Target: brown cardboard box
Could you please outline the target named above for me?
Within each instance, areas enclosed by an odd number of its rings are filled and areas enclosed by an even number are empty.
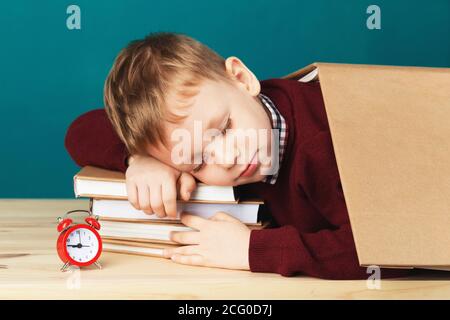
[[[373,265],[388,267],[410,267],[440,269],[450,269],[450,68],[401,67],[316,63],[287,76],[296,79],[306,76],[320,82],[329,123],[337,162],[355,241],[360,264],[364,266]]]

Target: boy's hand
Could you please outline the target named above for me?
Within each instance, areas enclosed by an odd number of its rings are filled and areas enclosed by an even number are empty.
[[[192,265],[233,269],[250,270],[248,254],[251,230],[247,226],[237,219],[223,212],[219,212],[209,219],[205,219],[191,214],[182,213],[181,218],[181,223],[199,231],[175,232],[171,232],[171,240],[186,245],[178,248],[164,250],[164,256],[178,263]]]
[[[129,158],[129,165],[126,171],[126,185],[129,202],[138,210],[142,210],[148,214],[152,214],[156,213],[158,217],[176,217],[177,188],[182,199],[188,201],[191,193],[196,187],[195,179],[189,173],[182,173],[172,168],[149,156],[142,156],[136,155]]]

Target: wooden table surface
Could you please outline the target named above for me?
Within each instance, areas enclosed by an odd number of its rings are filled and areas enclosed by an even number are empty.
[[[108,253],[103,253],[100,259],[104,269],[99,270],[94,267],[80,270],[72,269],[64,273],[58,270],[62,264],[56,253],[55,246],[58,234],[56,230],[56,218],[71,209],[88,209],[88,200],[54,200],[4,199],[0,202],[0,299],[324,299],[450,299],[450,272],[426,271],[407,279],[389,279],[381,281],[381,289],[368,289],[366,280],[352,281],[330,281],[300,276],[287,278],[276,274],[258,273],[212,268],[184,266],[162,258],[157,258]]]

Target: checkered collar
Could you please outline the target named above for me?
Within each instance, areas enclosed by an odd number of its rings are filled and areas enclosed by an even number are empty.
[[[275,174],[271,175],[265,177],[262,181],[272,184],[275,184],[276,182],[283,158],[287,142],[287,138],[288,134],[286,122],[284,118],[280,113],[272,101],[266,96],[262,94],[259,94],[259,97],[264,107],[267,109],[271,116],[272,124],[272,129],[279,129],[279,163],[278,170]]]

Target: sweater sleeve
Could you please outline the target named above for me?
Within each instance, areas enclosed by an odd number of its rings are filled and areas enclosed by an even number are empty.
[[[370,275],[365,267],[360,267],[342,189],[331,143],[329,132],[322,131],[308,143],[304,145],[305,151],[301,159],[301,165],[296,173],[301,188],[314,208],[329,223],[330,227],[313,232],[304,233],[289,225],[273,229],[253,230],[250,237],[249,262],[251,271],[260,272],[274,272],[286,276],[302,273],[310,276],[329,279],[367,279]],[[381,278],[404,276],[409,270],[395,269],[381,269]]]
[[[89,165],[117,171],[125,172],[127,168],[126,160],[129,154],[124,144],[115,132],[108,118],[104,109],[96,109],[87,112],[81,115],[73,121],[67,130],[64,143],[67,151],[76,164],[81,167]]]

